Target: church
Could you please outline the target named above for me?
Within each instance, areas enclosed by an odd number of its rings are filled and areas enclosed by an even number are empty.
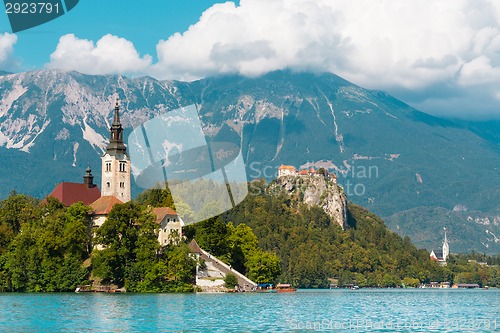
[[[449,255],[449,246],[447,238],[446,229],[445,227],[444,230],[445,231],[443,244],[441,250],[432,250],[430,254],[430,259],[436,261],[440,264],[444,266],[447,264],[447,259]]]
[[[117,99],[114,110],[113,122],[110,129],[110,140],[105,152],[101,159],[101,190],[94,184],[90,166],[88,166],[82,183],[62,182],[48,195],[57,199],[66,206],[79,202],[91,207],[89,214],[92,228],[99,228],[106,220],[109,213],[115,204],[122,204],[131,200],[131,163],[123,137],[123,128],[120,119],[119,104]],[[156,216],[156,221],[160,228],[158,240],[162,245],[167,245],[174,234],[182,235],[182,220],[172,208],[168,207],[154,208],[153,212]]]

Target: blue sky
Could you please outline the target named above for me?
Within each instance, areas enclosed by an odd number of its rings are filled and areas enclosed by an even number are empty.
[[[22,70],[39,69],[50,61],[50,55],[55,49],[61,36],[67,34],[72,33],[81,38],[97,41],[105,34],[109,33],[132,41],[139,53],[147,53],[155,56],[155,46],[160,39],[165,39],[175,32],[186,30],[190,25],[196,22],[204,10],[219,2],[212,0],[148,0],[144,1],[124,0],[80,0],[75,8],[59,18],[36,27],[17,33],[18,40],[15,46],[15,52],[20,67],[11,68],[17,71]],[[7,16],[2,10],[0,14],[0,32],[12,32]]]
[[[0,69],[16,72],[46,68],[73,70],[88,74],[121,74],[134,76],[147,75],[160,79],[193,80],[216,74],[234,73],[254,77],[273,70],[290,69],[297,71],[332,72],[366,88],[384,90],[422,111],[441,116],[481,119],[500,118],[500,0],[490,0],[243,0],[236,2],[200,0],[149,0],[145,1],[117,0],[81,0],[75,8],[60,18],[26,31],[12,34],[6,14],[0,14]]]

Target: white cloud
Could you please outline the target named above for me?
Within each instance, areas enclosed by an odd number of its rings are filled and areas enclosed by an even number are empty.
[[[273,70],[288,68],[294,69],[333,72],[357,84],[371,88],[391,90],[395,89],[420,90],[452,84],[458,88],[483,85],[491,92],[490,97],[494,98],[492,86],[500,84],[500,1],[496,0],[376,0],[241,0],[239,7],[231,2],[215,5],[204,12],[200,19],[185,32],[175,34],[157,44],[158,63],[154,65],[151,72],[162,78],[192,79],[220,73],[237,73],[253,76]]]
[[[495,83],[500,87],[500,66],[493,66],[490,58],[484,55],[482,55],[463,65],[463,66],[460,72],[459,83],[465,86],[475,85],[479,85],[487,83]]]
[[[14,47],[14,43],[15,45],[17,41],[17,37],[15,34],[11,34],[7,32],[0,34],[0,65],[4,65],[7,64],[12,61],[12,56]]]
[[[80,39],[72,34],[68,34],[61,37],[55,51],[50,56],[51,61],[46,67],[67,70],[74,70],[88,74],[109,74],[140,73],[144,71],[147,67],[151,65],[152,60],[151,56],[147,55],[141,57],[131,42],[125,39],[109,34],[104,36],[94,44],[94,42],[86,39]]]
[[[255,76],[274,70],[285,69],[332,72],[364,87],[384,90],[407,97],[406,101],[418,106],[440,105],[440,110],[428,109],[434,112],[446,113],[446,99],[469,88],[476,92],[482,86],[490,103],[498,103],[496,96],[500,82],[500,1],[496,0],[296,0],[241,0],[239,7],[232,2],[216,4],[205,11],[199,20],[182,33],[177,33],[157,43],[158,62],[152,65],[150,55],[141,57],[129,41],[108,34],[95,44],[91,41],[79,39],[73,35],[62,36],[48,66],[76,70],[86,73],[145,73],[160,79],[178,79],[191,80],[215,74],[232,73]],[[481,102],[486,104],[485,93],[480,93]],[[424,93],[433,89],[432,99]],[[497,104],[487,110],[499,109]],[[475,95],[469,92],[467,96],[473,99]]]

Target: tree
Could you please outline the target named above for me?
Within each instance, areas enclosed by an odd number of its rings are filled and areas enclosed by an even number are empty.
[[[137,203],[144,206],[161,207],[169,207],[173,209],[176,208],[170,191],[167,185],[166,189],[158,188],[149,189],[138,195],[136,199]]]
[[[383,287],[395,287],[400,285],[400,280],[396,277],[386,273],[383,277],[380,284]]]
[[[139,223],[139,218],[141,215],[141,207],[133,202],[126,202],[128,203],[115,205],[110,212],[106,221],[96,232],[95,243],[104,246],[103,251],[97,251],[94,257],[93,264],[95,268],[95,272],[106,282],[111,282],[123,287],[126,274],[126,269],[133,265],[136,256],[135,251],[139,233],[136,227]]]
[[[196,266],[196,260],[192,258],[191,254],[186,244],[180,242],[180,238],[165,247],[161,247],[157,240],[158,227],[150,210],[134,203],[130,202],[122,205],[115,205],[109,215],[107,220],[96,233],[96,241],[105,247],[103,250],[96,250],[93,257],[94,274],[102,278],[105,283],[111,282],[126,287],[128,291],[147,292],[184,292],[193,290],[194,277]]]
[[[247,263],[248,271],[248,275],[250,279],[258,283],[268,283],[276,280],[280,273],[280,262],[276,254],[269,252],[259,251],[255,251],[249,257]]]
[[[231,274],[227,274],[224,279],[225,285],[226,288],[231,289],[238,285],[238,280],[236,276],[237,275]]]
[[[11,243],[3,265],[9,280],[8,284],[13,290],[28,291],[72,291],[77,285],[87,279],[89,271],[81,264],[88,258],[88,246],[89,237],[87,231],[87,212],[89,208],[80,203],[74,205],[66,209],[55,199],[49,198],[46,205],[41,207],[41,217],[22,223],[22,232],[18,233]]]
[[[226,260],[228,259],[229,251],[228,237],[229,233],[227,225],[218,218],[214,217],[199,223],[196,226],[196,240],[200,246],[202,248],[216,256]]]
[[[405,277],[402,282],[402,284],[406,287],[418,287],[420,284],[420,280],[416,278],[406,277]]]

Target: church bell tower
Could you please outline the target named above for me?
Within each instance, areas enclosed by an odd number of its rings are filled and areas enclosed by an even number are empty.
[[[105,153],[101,158],[102,162],[102,179],[101,190],[102,196],[113,196],[124,202],[131,201],[130,180],[130,159],[127,152],[126,147],[123,141],[123,128],[120,122],[119,108],[118,99],[117,99],[114,111],[114,117],[112,125],[110,129],[110,140]]]
[[[446,261],[449,255],[449,245],[448,243],[446,231],[447,231],[445,227],[444,229],[444,238],[442,250],[443,254],[443,260]]]

